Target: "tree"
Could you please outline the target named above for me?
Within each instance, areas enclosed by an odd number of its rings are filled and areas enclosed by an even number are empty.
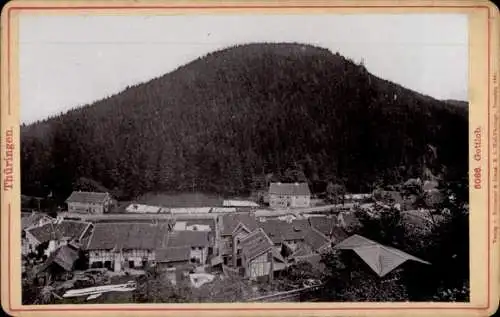
[[[371,271],[369,267],[359,259],[355,253],[347,250],[341,251],[332,251],[323,255],[322,262],[326,265],[326,269],[322,278],[324,286],[321,296],[324,301],[401,301],[408,300],[406,287],[400,280],[398,271],[391,272],[388,276],[381,278]]]
[[[401,212],[395,208],[384,209],[383,207],[375,205],[375,209],[374,214],[377,216],[371,216],[358,208],[355,210],[355,214],[359,221],[359,227],[355,229],[357,233],[368,238],[383,244],[396,247],[403,247],[407,234],[406,229],[402,220]]]
[[[297,283],[301,285],[305,281],[309,279],[318,279],[321,275],[320,271],[311,264],[312,263],[302,261],[289,266],[286,270],[285,275],[288,280],[293,283]]]
[[[346,189],[344,185],[339,184],[335,184],[331,182],[329,182],[326,189],[326,193],[327,201],[331,203],[336,204],[344,203],[344,198],[346,191]]]

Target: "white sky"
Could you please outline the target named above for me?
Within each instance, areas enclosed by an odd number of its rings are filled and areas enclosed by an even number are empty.
[[[363,59],[368,70],[378,76],[439,99],[467,99],[468,75],[468,27],[466,15],[450,14],[421,14],[389,15],[385,14],[355,15],[244,15],[106,16],[47,16],[21,15],[20,24],[20,60],[21,122],[32,122],[103,98],[121,91],[127,86],[146,81],[171,71],[181,65],[212,51],[237,44],[256,42],[297,42],[317,45],[339,53],[358,62]]]

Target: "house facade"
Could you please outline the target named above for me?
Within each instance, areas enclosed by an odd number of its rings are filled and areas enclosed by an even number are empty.
[[[102,214],[108,212],[111,208],[113,204],[113,199],[109,193],[89,192],[78,191],[74,191],[68,198],[66,202],[68,206],[68,212],[80,213],[97,214]]]
[[[89,261],[89,266],[99,268],[103,267],[118,272],[128,268],[142,268],[154,263],[156,257],[155,251],[168,233],[170,228],[168,225],[159,223],[96,223],[87,245],[85,249],[88,255]]]
[[[275,209],[298,208],[302,208],[309,207],[311,203],[311,193],[309,187],[307,183],[271,183],[269,189],[269,204],[271,208]]]
[[[234,244],[237,236],[243,236],[258,228],[257,221],[252,213],[234,213],[222,215],[217,217],[217,233],[216,237],[218,240],[215,244],[219,247],[216,251],[216,255],[220,256],[223,264],[230,266],[236,266],[237,259],[236,252],[234,248]]]
[[[213,236],[210,231],[185,230],[183,231],[173,231],[168,234],[162,246],[164,248],[175,250],[175,248],[180,248],[189,251],[189,261],[194,264],[198,264],[203,265],[207,263],[213,244]]]
[[[241,261],[238,261],[236,267],[242,267],[244,277],[254,280],[263,277],[273,278],[273,246],[274,244],[261,228],[259,228],[244,236],[236,238],[236,243],[234,247],[236,251],[237,255],[241,257]]]

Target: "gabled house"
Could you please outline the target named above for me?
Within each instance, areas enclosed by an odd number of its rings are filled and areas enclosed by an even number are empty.
[[[50,283],[51,280],[65,280],[71,277],[76,261],[79,259],[79,249],[70,244],[68,245],[64,245],[55,250],[47,259],[41,266],[36,269],[35,275],[38,279],[42,275],[44,275],[45,281],[46,283]]]
[[[348,235],[342,228],[339,224],[338,218],[335,216],[325,217],[327,216],[321,216],[317,217],[309,217],[308,220],[311,226],[320,232],[329,239],[335,244],[340,242],[348,237]]]
[[[269,204],[271,208],[276,209],[297,208],[310,207],[311,192],[307,183],[271,183],[269,189]]]
[[[111,208],[114,202],[110,194],[108,193],[75,191],[67,198],[66,202],[68,206],[68,212],[82,213],[97,214],[102,214],[108,212]]]
[[[283,245],[285,245],[293,251],[297,248],[300,243],[304,242],[305,236],[308,231],[310,226],[307,219],[302,219],[286,221],[277,219],[269,219],[259,224],[260,226],[273,242],[276,251],[281,252]]]
[[[243,268],[243,273],[246,278],[255,279],[260,277],[267,276],[272,279],[274,272],[273,264],[274,260],[273,243],[261,228],[260,228],[242,237],[237,238],[236,244],[237,242],[236,248],[238,256],[241,257],[241,264],[236,266]]]
[[[181,251],[174,248],[182,248],[183,252],[187,249],[189,252],[189,261],[194,264],[202,265],[206,264],[209,256],[212,252],[213,240],[211,232],[207,231],[186,230],[184,231],[172,231],[164,237],[162,244],[159,248],[162,249],[168,249],[172,252],[177,252],[179,255]],[[161,252],[167,252],[166,250]]]
[[[246,235],[258,228],[258,224],[253,213],[233,213],[231,214],[225,214],[217,217],[217,226],[219,233],[215,238],[219,240],[216,244],[218,250],[217,255],[221,257],[225,266],[231,263],[235,265],[234,242],[237,236]]]
[[[27,245],[27,247],[23,247],[23,252],[34,252],[39,244],[48,243],[47,248],[45,251],[46,255],[48,256],[59,247],[66,244],[70,241],[75,241],[78,243],[82,243],[91,234],[93,225],[92,223],[82,221],[62,220],[58,220],[54,222],[48,222],[41,226],[32,227],[25,230],[25,237],[24,241]]]
[[[52,218],[45,214],[36,212],[32,212],[25,215],[22,215],[21,220],[21,226],[22,230],[25,230],[33,227],[37,227],[42,226],[48,223],[54,222],[56,219]]]
[[[192,254],[191,253],[192,249],[188,246],[183,246],[179,247],[172,247],[160,248],[156,250],[156,262],[157,268],[161,270],[165,270],[171,268],[187,267],[190,263],[191,258]]]
[[[88,254],[90,267],[100,268],[104,267],[117,272],[127,268],[144,268],[149,264],[153,264],[155,260],[155,251],[161,244],[168,232],[170,227],[166,224],[156,223],[122,223],[96,223],[91,236],[85,248]]]
[[[304,238],[304,243],[311,247],[313,251],[317,253],[321,253],[328,249],[332,247],[332,242],[330,239],[313,227],[312,226],[305,235]]]

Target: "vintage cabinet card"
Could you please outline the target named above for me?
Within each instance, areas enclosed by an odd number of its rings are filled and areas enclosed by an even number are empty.
[[[11,1],[2,9],[1,22],[1,242],[1,301],[4,311],[12,316],[117,315],[256,315],[333,316],[398,315],[488,316],[498,308],[498,37],[498,9],[491,2],[466,1]]]

